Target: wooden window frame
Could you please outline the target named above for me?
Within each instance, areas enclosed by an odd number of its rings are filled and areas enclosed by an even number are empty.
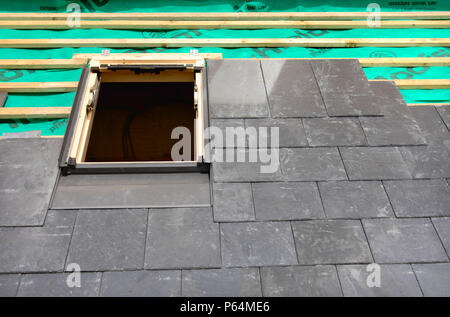
[[[204,133],[208,123],[207,92],[205,60],[201,57],[168,59],[162,58],[155,59],[128,57],[122,56],[120,57],[101,57],[92,59],[89,66],[83,70],[68,123],[59,162],[63,175],[78,173],[123,173],[146,172],[189,172],[196,171],[209,172],[209,163],[205,162]],[[159,74],[144,72],[138,76],[138,81],[147,82],[161,82],[192,81],[194,85],[194,107],[196,114],[194,121],[194,159],[190,161],[137,161],[115,162],[86,162],[85,158],[95,114],[101,82],[136,82],[136,75],[132,72],[136,69],[156,69],[162,69]],[[120,77],[110,75],[117,69],[123,70]],[[191,75],[185,76],[193,72],[193,80]]]

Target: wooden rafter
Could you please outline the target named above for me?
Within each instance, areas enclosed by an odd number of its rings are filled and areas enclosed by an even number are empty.
[[[0,69],[73,69],[80,68],[86,65],[89,59],[86,58],[80,58],[76,59],[0,59]]]
[[[411,67],[434,66],[450,66],[450,57],[417,57],[395,58],[382,58],[384,57],[376,58],[311,58],[261,58],[264,59],[273,60],[277,59],[284,60],[313,60],[336,59],[358,59],[362,67]],[[243,59],[241,58],[235,58],[238,59]]]
[[[78,85],[78,82],[11,82],[7,83],[0,83],[0,91],[5,91],[13,93],[43,93],[68,92],[75,91]]]
[[[450,79],[407,79],[403,80],[393,80],[398,88],[401,89],[450,89]],[[370,80],[373,81],[385,81],[383,80]]]
[[[141,13],[136,12],[132,13],[81,13],[81,20],[169,20],[174,21],[195,20],[200,21],[223,20],[236,20],[240,21],[247,20],[356,20],[367,19],[370,13],[366,12],[260,12],[256,13],[244,12],[240,13],[226,12],[209,12],[157,13]],[[381,12],[380,16],[382,20],[429,19],[450,19],[450,11],[411,11],[409,12]],[[66,20],[73,15],[67,13],[0,13],[0,20]]]
[[[82,20],[75,28],[86,29],[279,29],[284,28],[293,29],[348,29],[375,28],[364,21],[261,21],[162,21],[114,20]],[[52,21],[48,20],[12,21],[0,21],[0,29],[69,29],[74,28],[67,21],[61,20]],[[450,28],[450,20],[398,20],[396,21],[381,21],[376,28],[387,29],[420,28],[426,28],[443,29]]]
[[[0,69],[74,69],[84,67],[92,57],[99,57],[99,54],[83,53],[73,54],[73,59],[4,59],[0,60]],[[411,67],[434,66],[450,66],[450,57],[408,57],[406,58],[357,58],[363,67]],[[185,53],[169,53],[165,54],[143,53],[129,53],[125,54],[117,53],[113,53],[106,58],[111,59],[118,59],[122,58],[126,55],[128,57],[160,60],[165,58],[178,59],[192,58],[192,55]],[[206,59],[213,59],[222,58],[222,54],[218,53],[201,53],[199,56]],[[324,58],[287,58],[285,59],[308,60],[319,60]]]
[[[54,119],[67,118],[71,111],[71,107],[9,107],[7,108],[0,108],[0,119],[24,119],[39,118]],[[408,103],[407,106],[450,106],[450,103]]]
[[[0,39],[0,48],[49,48],[72,47],[99,47],[122,48],[140,48],[163,47],[171,48],[186,47],[219,47],[228,48],[251,47],[325,47],[330,48],[334,47],[339,48],[366,47],[417,47],[421,46],[434,47],[438,46],[446,47],[450,46],[450,38],[319,38],[214,38],[169,38],[137,39],[123,38],[99,39],[88,38],[84,39]]]
[[[33,118],[44,118],[48,119],[65,118],[69,116],[72,107],[8,107],[6,108],[0,108],[0,119],[10,119]]]
[[[411,106],[434,106],[438,107],[443,106],[450,106],[450,103],[410,103],[406,105]]]

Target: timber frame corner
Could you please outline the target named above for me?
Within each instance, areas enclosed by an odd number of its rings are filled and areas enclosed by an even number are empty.
[[[109,56],[98,55],[92,56],[89,65],[83,69],[68,122],[59,159],[59,166],[63,175],[79,173],[130,173],[153,172],[209,172],[209,163],[205,161],[204,144],[204,130],[208,124],[207,92],[205,59],[202,55],[172,56],[178,54],[155,54],[156,56],[149,54],[113,54]],[[190,80],[193,84],[194,116],[194,126],[193,159],[188,161],[141,161],[93,162],[86,161],[86,153],[96,112],[101,82],[135,82],[137,74],[140,78],[137,82],[173,82]]]

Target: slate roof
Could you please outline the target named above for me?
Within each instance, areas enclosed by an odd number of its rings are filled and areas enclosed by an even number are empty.
[[[290,60],[210,60],[208,64],[209,101],[211,124],[219,126],[277,126],[280,130],[280,168],[273,174],[260,174],[258,163],[212,163],[210,179],[197,175],[132,175],[72,176],[57,178],[57,162],[61,139],[1,139],[0,147],[0,296],[120,296],[129,295],[162,296],[450,296],[450,107],[407,107],[393,82],[368,82],[357,60],[294,61]],[[64,270],[71,263],[78,263],[83,271],[81,288],[67,288]],[[381,264],[381,288],[369,288],[366,283],[368,263]],[[49,201],[54,188],[57,194]]]

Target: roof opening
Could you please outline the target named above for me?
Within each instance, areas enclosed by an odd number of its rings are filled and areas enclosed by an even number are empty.
[[[116,63],[91,62],[91,67],[83,73],[69,121],[60,161],[63,174],[90,172],[127,172],[148,170],[166,172],[172,169],[176,171],[197,169],[204,170],[203,147],[203,133],[206,121],[205,103],[204,67],[199,67],[198,63],[161,63],[149,62],[142,64],[121,60]],[[181,137],[189,147],[176,148],[181,152],[183,159],[178,155],[174,160],[172,151],[175,144],[179,142]],[[173,130],[180,127],[189,133],[173,136]]]
[[[173,129],[180,126],[188,128],[192,137],[194,133],[194,86],[193,82],[175,82],[163,83],[159,82],[139,83],[101,83],[98,102],[85,158],[85,162],[112,162],[135,161],[171,161],[171,149],[178,139],[171,139],[171,134]],[[191,137],[191,150],[195,144]],[[194,160],[194,154],[192,150],[190,160]]]

